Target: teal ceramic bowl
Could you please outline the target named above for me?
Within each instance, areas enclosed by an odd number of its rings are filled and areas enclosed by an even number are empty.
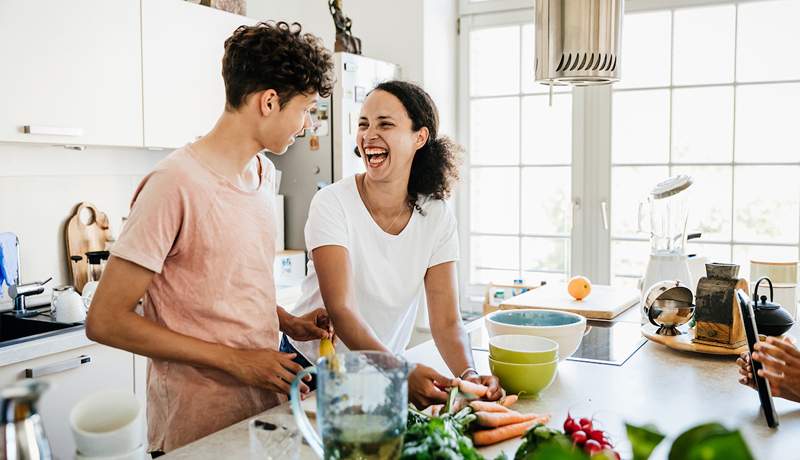
[[[509,363],[522,364],[533,364],[548,363],[558,359],[559,343],[551,339],[529,335],[498,335],[489,339],[489,347],[490,357],[498,361]]]
[[[501,335],[529,335],[547,338],[556,341],[559,345],[559,360],[563,360],[570,356],[578,349],[586,329],[586,318],[580,315],[564,311],[531,309],[517,309],[513,310],[501,310],[491,313],[485,317],[485,324],[490,338]]]
[[[508,363],[497,361],[490,357],[489,362],[491,374],[499,378],[502,388],[509,394],[519,394],[519,398],[526,398],[537,399],[540,393],[549,387],[555,379],[558,363],[558,359],[548,363],[530,364],[520,364]]]

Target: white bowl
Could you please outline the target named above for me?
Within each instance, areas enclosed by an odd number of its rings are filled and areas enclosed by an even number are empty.
[[[116,456],[131,454],[144,444],[144,427],[143,408],[132,392],[121,390],[110,390],[89,395],[77,403],[70,412],[69,422],[78,452],[85,458],[117,458]]]
[[[76,451],[75,460],[149,460],[149,456],[146,451],[146,446],[142,444],[134,450],[123,454],[104,456],[88,456],[84,455]]]
[[[490,338],[499,335],[529,335],[543,337],[556,341],[559,345],[559,360],[563,361],[574,353],[579,347],[586,330],[586,318],[580,315],[564,311],[531,309],[515,309],[511,310],[501,310],[488,314],[485,319],[485,324]]]

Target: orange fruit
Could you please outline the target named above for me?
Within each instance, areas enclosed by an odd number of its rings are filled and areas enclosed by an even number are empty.
[[[592,285],[591,281],[587,278],[583,276],[573,276],[569,281],[567,285],[567,289],[570,296],[579,301],[585,298],[589,295],[591,291]]]

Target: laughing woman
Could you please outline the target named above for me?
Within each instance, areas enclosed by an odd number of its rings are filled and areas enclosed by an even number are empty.
[[[475,371],[469,344],[459,314],[456,268],[459,253],[456,219],[445,201],[457,179],[457,158],[459,149],[449,138],[438,136],[438,112],[429,95],[421,88],[408,82],[392,81],[380,84],[365,99],[358,126],[356,154],[362,158],[367,173],[345,178],[319,191],[312,201],[305,230],[306,245],[310,253],[309,273],[303,284],[297,314],[302,314],[324,304],[338,334],[336,350],[374,350],[402,354],[410,340],[418,309],[427,307],[434,341],[453,375],[489,386],[488,399],[498,399],[501,394],[498,380],[491,376],[481,376]],[[425,366],[417,365],[409,378],[409,398],[420,407],[446,399],[443,388],[453,385],[454,381]],[[300,364],[307,365],[318,358],[318,342],[300,342],[284,339],[280,350],[300,353]]]

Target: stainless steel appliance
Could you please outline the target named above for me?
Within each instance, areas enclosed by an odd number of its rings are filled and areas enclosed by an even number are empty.
[[[2,427],[2,434],[0,438],[2,445],[2,458],[10,460],[48,460],[53,458],[49,443],[45,434],[41,419],[36,409],[36,403],[43,392],[48,388],[49,384],[41,381],[26,379],[10,386],[0,389],[0,398],[2,398],[2,411],[0,415]]]
[[[334,54],[336,83],[331,97],[320,100],[315,115],[315,129],[306,131],[305,136],[299,137],[284,155],[267,154],[282,173],[280,193],[285,196],[284,210],[285,220],[285,242],[288,249],[305,249],[304,230],[310,202],[317,190],[338,180],[364,170],[361,160],[353,153],[360,109],[368,92],[381,82],[400,78],[400,69],[397,65],[357,55],[339,52]]]

